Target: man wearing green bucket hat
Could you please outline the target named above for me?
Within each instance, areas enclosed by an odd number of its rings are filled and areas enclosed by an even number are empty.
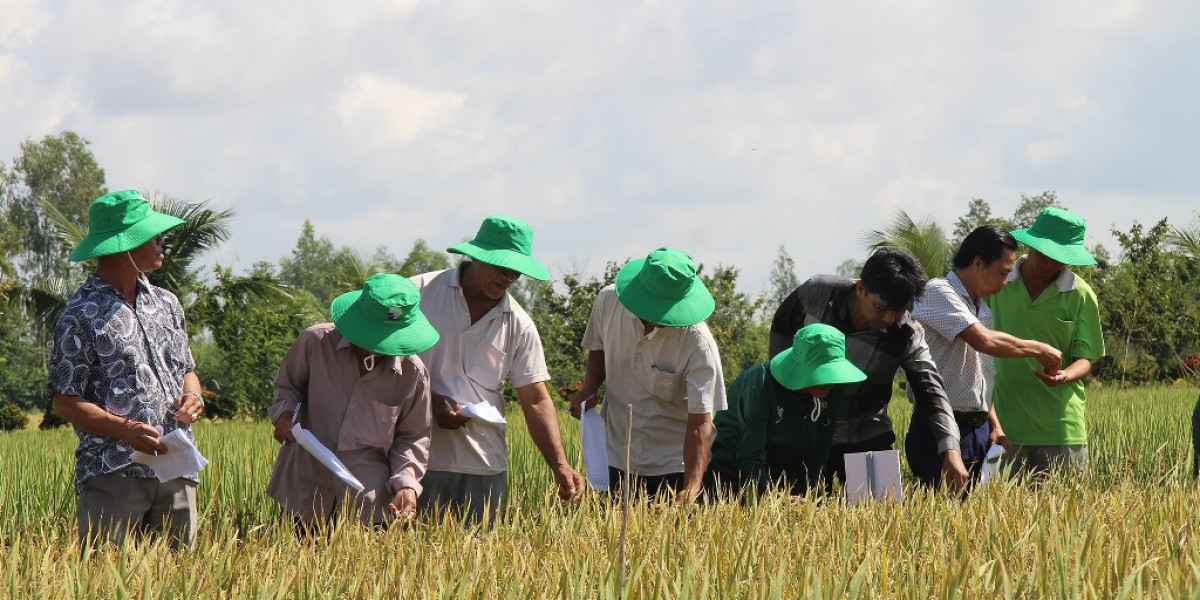
[[[154,211],[137,190],[107,193],[89,206],[89,231],[70,255],[73,261],[96,260],[96,269],[68,300],[56,324],[48,369],[54,413],[73,424],[80,441],[76,453],[75,487],[78,498],[77,516],[81,541],[88,543],[99,538],[121,543],[129,532],[154,532],[166,527],[173,545],[190,544],[196,525],[195,489],[198,472],[161,483],[151,467],[133,461],[134,450],[151,455],[168,451],[161,438],[178,430],[194,444],[191,425],[201,417],[204,408],[181,305],[175,295],[151,284],[143,275],[161,268],[165,257],[163,233],[184,222],[179,218]]]
[[[415,516],[428,456],[430,427],[429,376],[423,361],[416,355],[432,347],[440,337],[420,310],[420,290],[409,279],[393,274],[379,274],[368,279],[362,288],[336,297],[329,308],[333,322],[312,325],[296,339],[283,360],[275,380],[274,403],[267,412],[275,427],[274,437],[282,444],[266,493],[278,501],[304,532],[335,517],[348,487],[305,450],[293,442],[294,418],[337,456],[365,489],[353,498],[353,511],[363,525],[380,525],[394,518],[404,520]]]
[[[718,496],[744,493],[761,494],[774,487],[782,487],[792,495],[804,495],[809,487],[817,484],[832,442],[834,422],[830,411],[825,410],[825,397],[834,385],[864,381],[867,376],[845,358],[845,336],[835,328],[824,324],[814,323],[801,328],[794,337],[793,345],[768,361],[747,369],[730,385],[728,393],[729,409],[718,412],[714,420],[716,432],[705,482],[705,490]]]
[[[431,437],[429,470],[425,478],[425,492],[420,499],[419,512],[433,516],[449,511],[458,512],[469,525],[498,516],[505,500],[508,451],[506,441],[504,382],[506,377],[515,389],[532,439],[553,471],[560,499],[577,500],[584,490],[582,477],[571,467],[562,448],[556,409],[544,383],[550,379],[538,330],[532,319],[506,290],[522,275],[541,281],[549,279],[549,271],[532,256],[532,228],[524,221],[511,217],[496,215],[485,218],[473,240],[450,247],[448,251],[470,257],[455,268],[416,276],[412,278],[421,289],[421,307],[441,336],[441,342],[421,355],[430,370],[434,426]]]
[[[581,343],[588,353],[582,390],[571,397],[572,413],[578,418],[581,408],[592,409],[601,384],[608,382],[603,404],[610,478],[614,494],[624,485],[624,469],[627,444],[632,489],[644,489],[649,496],[670,492],[681,502],[692,502],[701,490],[713,433],[711,414],[726,407],[723,373],[717,346],[704,320],[712,314],[716,302],[697,273],[692,257],[678,249],[658,248],[643,259],[632,260],[619,271],[615,284],[599,291]]]
[[[1092,363],[1105,354],[1097,298],[1091,287],[1066,266],[1089,266],[1097,263],[1084,246],[1085,224],[1084,219],[1060,207],[1046,207],[1031,227],[1011,232],[1014,237],[1028,247],[1028,254],[1016,261],[1007,285],[989,300],[997,329],[1017,337],[1042,341],[1061,351],[1063,368],[1045,369],[1031,358],[1005,358],[996,360],[995,408],[1014,448],[1010,459],[1015,472],[1083,471],[1087,464],[1087,440],[1084,379],[1090,372]]]

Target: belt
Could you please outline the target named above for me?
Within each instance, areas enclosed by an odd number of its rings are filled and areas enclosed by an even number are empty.
[[[976,428],[987,422],[989,413],[985,411],[965,412],[954,411],[954,415],[955,419],[960,425],[964,425],[969,427]]]

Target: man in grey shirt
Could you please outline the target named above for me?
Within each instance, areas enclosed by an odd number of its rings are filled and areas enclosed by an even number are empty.
[[[938,440],[937,448],[942,460],[942,474],[951,489],[959,489],[966,483],[968,476],[959,451],[959,434],[943,385],[925,340],[923,327],[911,318],[908,311],[924,289],[926,275],[913,257],[899,250],[884,248],[876,251],[865,263],[858,280],[822,275],[811,278],[790,294],[776,311],[771,327],[770,354],[774,356],[789,347],[796,331],[810,323],[825,323],[842,331],[846,337],[846,358],[867,375],[867,381],[839,386],[826,397],[838,418],[829,457],[823,474],[829,484],[834,476],[845,482],[844,455],[850,453],[892,449],[896,437],[887,411],[897,370],[902,368],[913,393],[917,410],[926,416],[930,429]]]

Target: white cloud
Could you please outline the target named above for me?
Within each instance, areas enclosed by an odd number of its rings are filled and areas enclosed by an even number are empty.
[[[484,214],[515,213],[535,224],[537,253],[550,265],[601,267],[665,244],[682,246],[704,262],[739,265],[747,288],[760,288],[779,244],[786,243],[804,277],[862,253],[861,233],[884,224],[896,206],[950,227],[972,196],[988,199],[997,213],[1011,212],[1020,194],[1052,189],[1093,224],[1129,222],[1117,199],[1136,198],[1140,214],[1186,219],[1198,187],[1189,177],[1169,176],[1196,155],[1186,119],[1188,58],[1198,49],[1192,31],[1200,6],[1183,0],[1148,5],[1134,0],[994,3],[923,0],[914,3],[667,0],[608,2],[361,2],[350,6],[302,0],[284,5],[223,0],[201,3],[8,0],[0,8],[0,156],[11,159],[20,141],[70,127],[88,138],[113,187],[152,188],[194,200],[209,199],[238,211],[233,243],[222,253],[248,263],[287,254],[307,217],[325,234],[366,251],[383,242],[399,254],[418,236],[441,248],[473,233]],[[1138,159],[1146,147],[1178,158],[1175,163]],[[1148,186],[1168,178],[1174,187],[1165,192]]]
[[[432,130],[449,122],[466,101],[462,94],[423,90],[377,74],[360,73],[349,80],[334,101],[333,108],[341,121],[355,137],[365,139],[378,146],[411,142],[423,131]]]
[[[52,21],[53,17],[38,0],[7,0],[0,4],[0,48],[21,48],[34,41],[46,26]]]
[[[1029,163],[1034,166],[1043,166],[1053,161],[1068,150],[1068,141],[1058,138],[1031,142],[1025,145],[1025,155]]]

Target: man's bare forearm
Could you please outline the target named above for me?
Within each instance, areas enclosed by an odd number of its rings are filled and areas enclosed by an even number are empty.
[[[542,381],[516,389],[526,421],[530,436],[551,468],[557,468],[569,465],[562,447],[557,413],[554,403]]]
[[[687,500],[692,499],[699,492],[709,457],[714,428],[709,414],[689,414],[683,449],[684,463],[684,493],[688,494]]]

